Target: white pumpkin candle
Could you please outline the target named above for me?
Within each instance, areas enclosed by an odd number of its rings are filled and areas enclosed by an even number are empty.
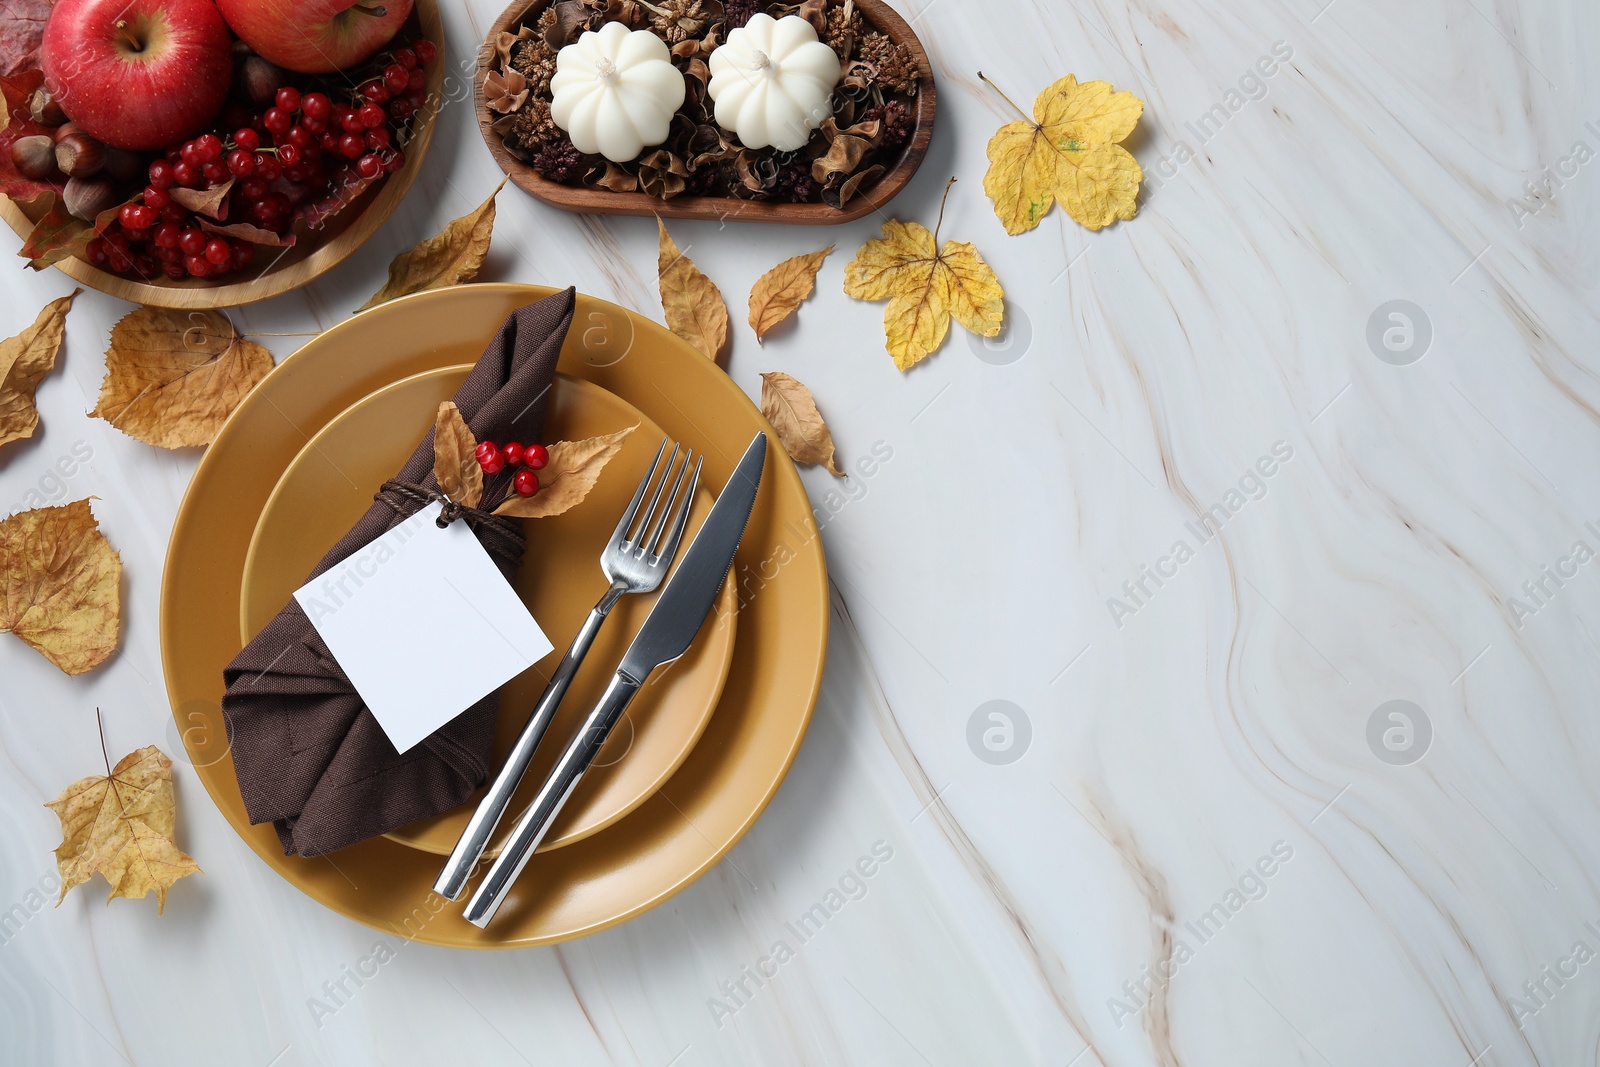
[[[711,52],[708,65],[711,75],[707,90],[714,101],[716,123],[736,134],[743,146],[754,149],[769,147],[785,152],[801,148],[829,113],[829,101],[842,69],[838,56],[820,40],[808,20],[791,15],[778,20],[759,12],[742,28],[732,30],[725,43]]]
[[[648,31],[630,31],[622,23],[608,22],[597,31],[585,31],[576,42],[559,49],[556,72],[551,79],[551,117],[581,153],[598,153],[618,164],[636,158],[644,147],[660,144],[667,139],[671,118],[686,97],[683,75],[673,66],[667,46],[658,36]]]

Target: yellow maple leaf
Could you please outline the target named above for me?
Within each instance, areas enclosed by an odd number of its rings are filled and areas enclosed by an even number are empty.
[[[196,862],[175,844],[176,808],[171,774],[172,762],[156,746],[146,746],[124,756],[106,775],[91,775],[71,784],[47,805],[61,820],[63,840],[55,852],[62,882],[59,904],[71,889],[100,873],[112,886],[108,901],[114,897],[142,898],[154,890],[161,913],[167,891],[178,879],[201,871]]]
[[[87,499],[65,505],[22,512],[0,521],[0,633],[13,633],[69,675],[81,674],[106,661],[116,650],[119,629],[121,561],[99,529]]]
[[[188,311],[143,306],[121,318],[113,328],[107,353],[107,371],[96,408],[91,412],[136,439],[167,449],[209,444],[237,405],[275,365],[267,349],[238,335],[226,315],[216,310]]]
[[[1035,100],[1033,118],[1003,125],[988,142],[987,155],[990,162],[983,185],[1008,233],[1015,234],[1034,228],[1057,200],[1081,224],[1093,231],[1135,215],[1142,170],[1131,154],[1118,143],[1130,136],[1142,113],[1143,103],[1130,92],[1116,91],[1104,81],[1079,82],[1069,74],[1044,89]]]
[[[858,299],[890,301],[885,311],[886,346],[901,371],[909,369],[938,348],[945,338],[951,317],[979,336],[996,336],[1003,324],[1004,292],[995,274],[971,243],[947,240],[941,248],[936,240],[944,209],[941,202],[940,219],[932,233],[919,223],[890,220],[883,225],[883,237],[868,240],[845,269],[844,292]]]

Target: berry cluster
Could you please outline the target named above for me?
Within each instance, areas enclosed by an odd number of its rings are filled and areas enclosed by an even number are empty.
[[[512,478],[512,490],[523,497],[531,497],[539,491],[540,485],[536,472],[545,468],[549,459],[549,453],[545,446],[538,444],[523,445],[516,442],[509,442],[502,446],[490,441],[483,441],[476,447],[475,456],[484,473],[492,476],[500,473],[508,467],[517,468]]]
[[[288,85],[279,88],[268,107],[253,113],[237,103],[224,108],[219,128],[233,133],[209,132],[169,149],[148,164],[148,184],[85,249],[86,259],[96,266],[150,280],[161,274],[172,280],[212,277],[238,270],[253,260],[256,245],[239,234],[270,244],[290,233],[297,215],[320,218],[340,208],[342,193],[357,192],[371,181],[400,169],[406,162],[401,147],[409,120],[426,103],[424,68],[437,57],[434,44],[424,39],[398,48],[379,60],[375,74],[354,86],[348,102]],[[203,220],[174,196],[174,190],[212,191],[230,182],[218,222]]]

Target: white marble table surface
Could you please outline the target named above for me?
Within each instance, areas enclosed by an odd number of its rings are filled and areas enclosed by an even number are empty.
[[[197,455],[151,449],[90,418],[110,326],[129,306],[90,291],[71,313],[63,362],[39,390],[44,432],[0,456],[0,507],[97,495],[96,513],[126,562],[124,654],[93,675],[68,679],[14,639],[0,639],[0,1057],[9,1065],[774,1064],[1324,1065],[1422,1067],[1595,1064],[1600,1037],[1600,723],[1596,719],[1600,525],[1600,174],[1588,163],[1600,146],[1600,8],[1554,0],[1174,0],[1170,3],[899,1],[936,60],[942,113],[931,155],[891,213],[931,223],[946,177],[956,175],[944,233],[977,243],[1009,291],[1010,343],[986,351],[959,331],[927,365],[902,376],[878,345],[881,308],[842,296],[842,266],[879,219],[824,230],[680,224],[673,230],[735,305],[777,258],[838,242],[798,326],[760,348],[740,321],[729,372],[754,396],[763,370],[785,369],[812,386],[848,458],[884,441],[894,456],[871,480],[804,474],[814,501],[837,510],[824,534],[836,599],[828,669],[811,733],[772,807],[725,861],[665,905],[610,931],[556,948],[478,954],[398,943],[303,898],[238,841],[186,765],[178,765],[182,842],[207,871],[176,886],[161,919],[150,901],[102,903],[99,884],[40,908],[59,827],[41,803],[100,763],[94,708],[104,708],[112,751],[172,742],[156,633],[162,553]],[[1022,100],[1067,71],[1135,90],[1148,105],[1133,147],[1149,175],[1138,219],[1092,235],[1056,211],[1032,234],[1007,237],[981,194],[985,140],[1008,111],[974,76],[981,68]],[[376,287],[391,256],[483,199],[498,175],[464,104],[448,107],[415,191],[368,247],[309,288],[236,313],[248,332],[309,332],[342,320]],[[506,190],[487,277],[574,285],[656,316],[654,223],[568,217]],[[875,848],[893,855],[773,977],[750,980],[775,941]],[[69,280],[7,266],[0,336],[18,332]],[[468,62],[499,4],[450,2],[448,62]],[[399,951],[359,988],[346,976],[382,942]],[[63,484],[50,472],[75,450],[93,453]],[[280,357],[300,339],[267,338]]]

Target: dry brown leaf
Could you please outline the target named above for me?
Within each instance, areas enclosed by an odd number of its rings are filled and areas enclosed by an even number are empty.
[[[434,433],[434,473],[440,489],[450,500],[470,508],[476,508],[483,498],[483,471],[475,456],[477,441],[452,400],[440,403]]]
[[[816,277],[821,265],[834,246],[830,246],[819,251],[786,259],[760,277],[752,288],[749,300],[749,322],[759,341],[775,326],[797,310],[800,305],[814,290]]]
[[[0,633],[10,632],[41,653],[64,672],[73,676],[93,669],[115,653],[119,630],[121,561],[99,529],[87,499],[68,504],[19,513],[0,522]]]
[[[39,416],[34,404],[34,395],[40,380],[54,368],[64,333],[64,321],[74,298],[83,289],[75,288],[71,294],[50,302],[41,310],[33,323],[19,334],[0,343],[0,446],[31,436],[39,423]]]
[[[387,283],[357,311],[361,311],[404,295],[473,281],[477,278],[490,246],[495,215],[495,198],[505,183],[504,179],[490,196],[471,213],[453,220],[438,234],[421,242],[411,249],[398,255],[390,264]]]
[[[533,497],[511,494],[494,510],[493,514],[524,518],[548,517],[561,514],[582,501],[596,482],[602,469],[617,453],[629,435],[636,429],[636,425],[618,432],[570,442],[558,442],[548,447],[549,457],[546,467],[537,472],[541,487]]]
[[[782,372],[762,373],[761,410],[791,458],[800,464],[819,464],[836,476],[845,477],[845,472],[838,467],[835,458],[835,447],[829,430],[808,388],[791,376]]]
[[[196,862],[175,845],[176,810],[170,759],[152,744],[125,755],[107,775],[91,775],[71,784],[46,806],[56,813],[62,823],[63,841],[55,851],[62,884],[60,902],[71,889],[88,881],[96,872],[103,875],[112,888],[106,902],[115,897],[142,898],[154,890],[162,913],[168,889],[182,877],[201,872]]]
[[[728,331],[728,313],[720,291],[678,248],[658,216],[659,238],[658,277],[666,323],[671,331],[693,345],[711,360],[716,361],[726,343]]]
[[[208,445],[234,409],[274,366],[272,356],[264,347],[238,336],[226,315],[216,310],[194,311],[141,307],[120,319],[112,330],[107,356],[107,371],[96,408],[89,414],[104,419],[133,438],[165,448]]]
[[[172,200],[196,214],[220,221],[225,221],[227,215],[228,195],[234,180],[230,179],[224,183],[204,189],[193,189],[174,185],[168,190]]]

